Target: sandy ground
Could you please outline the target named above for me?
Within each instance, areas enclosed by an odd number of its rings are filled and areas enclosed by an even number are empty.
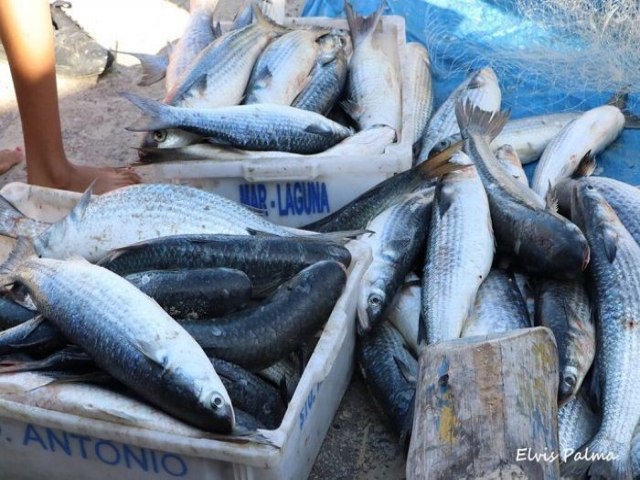
[[[120,166],[135,162],[137,157],[133,147],[138,144],[139,134],[128,132],[123,128],[137,118],[137,110],[117,93],[123,91],[132,91],[154,98],[162,97],[164,87],[161,83],[151,87],[136,87],[141,72],[137,62],[133,57],[119,53],[111,69],[96,80],[75,80],[59,78],[58,82],[64,141],[68,157],[78,164]],[[393,434],[376,409],[360,377],[356,374],[327,435],[311,475],[311,479],[404,479],[404,457]],[[188,0],[167,1],[163,0],[73,0],[72,15],[87,31],[103,45],[115,51],[154,53],[179,36],[187,19]],[[22,133],[8,65],[0,61],[0,148],[13,148],[23,145]],[[0,177],[0,186],[12,181],[26,181],[26,171],[23,163]],[[231,19],[240,1],[220,0],[221,18]],[[286,13],[296,17],[304,5],[304,0],[288,0]]]

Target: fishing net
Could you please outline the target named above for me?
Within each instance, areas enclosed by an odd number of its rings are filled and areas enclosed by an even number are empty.
[[[497,72],[503,95],[503,108],[510,108],[514,118],[536,114],[583,110],[606,103],[616,91],[625,90],[630,93],[628,109],[640,114],[640,3],[636,0],[387,0],[386,13],[405,16],[408,40],[419,41],[427,46],[432,58],[435,84],[436,105],[442,102],[471,70],[489,65]],[[621,138],[597,159],[604,174],[640,185],[640,168],[636,168],[637,153],[640,149],[640,131],[625,130]],[[308,0],[303,15],[343,16],[343,0]],[[375,10],[380,0],[351,0],[361,15]]]

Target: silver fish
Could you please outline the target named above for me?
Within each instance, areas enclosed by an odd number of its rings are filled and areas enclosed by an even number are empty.
[[[423,136],[421,150],[417,158],[417,163],[424,162],[434,150],[438,152],[445,150],[459,139],[460,129],[456,120],[455,106],[457,102],[468,103],[484,111],[497,113],[500,109],[501,101],[501,92],[495,72],[488,66],[470,76],[455,89],[433,115]]]
[[[433,112],[434,100],[434,96],[431,69],[431,60],[428,52],[424,45],[416,42],[409,42],[406,46],[406,66],[409,80],[412,84],[408,88],[409,91],[415,92],[415,101],[411,102],[414,130],[411,135],[413,145],[421,140],[423,136],[430,118]]]
[[[372,260],[364,274],[358,292],[358,328],[361,333],[368,332],[380,321],[386,313],[396,293],[419,256],[424,250],[428,225],[435,189],[431,187],[424,190],[410,194],[401,199],[394,205],[377,216],[367,225],[366,230],[374,233],[367,233],[361,236],[360,240],[369,245],[372,251]]]
[[[338,34],[331,34],[319,39],[318,43],[320,51],[318,55],[314,66],[309,75],[308,81],[305,87],[297,96],[291,104],[291,106],[318,113],[328,115],[344,89],[347,77],[347,64],[346,43],[348,39]]]
[[[536,194],[519,183],[501,167],[494,155],[489,144],[506,122],[506,113],[495,114],[483,111],[469,102],[456,104],[456,113],[464,140],[464,151],[473,158],[488,195],[491,211],[491,217],[499,248],[510,255],[514,255],[528,271],[542,273],[560,278],[573,278],[586,268],[589,258],[589,247],[580,229],[565,218],[547,208]]]
[[[269,44],[257,60],[248,83],[244,104],[253,104],[260,103],[284,105],[289,106],[303,89],[309,80],[311,71],[315,63],[319,50],[318,38],[326,34],[326,31],[318,30],[294,30],[276,39]]]
[[[230,433],[234,427],[234,416],[230,398],[208,358],[192,337],[155,302],[122,277],[101,267],[93,265],[83,259],[63,260],[40,258],[28,254],[30,244],[22,238],[1,270],[3,283],[18,282],[27,289],[39,311],[63,333],[69,341],[83,349],[97,365],[151,403],[196,427],[221,433]]]
[[[516,151],[522,163],[527,164],[536,161],[550,142],[566,125],[580,116],[582,112],[566,112],[562,113],[558,113],[511,119],[508,121],[503,129],[491,143],[492,148],[497,148],[505,144],[512,145]]]
[[[594,155],[600,152],[619,136],[624,127],[625,118],[619,108],[611,105],[605,105],[590,110],[584,113],[577,119],[569,123],[546,147],[536,167],[532,182],[532,188],[542,197],[562,179],[570,177],[574,173],[583,157],[589,152]]]
[[[173,107],[131,94],[123,94],[142,111],[144,117],[127,128],[134,131],[150,131],[176,127],[186,129],[208,138],[210,142],[253,150],[274,150],[307,154],[316,153],[330,148],[351,135],[352,130],[328,119],[322,115],[288,106],[259,104],[203,109]]]
[[[465,321],[473,305],[479,287],[490,271],[494,253],[494,239],[487,196],[475,166],[469,165],[471,161],[466,154],[460,152],[452,158],[452,162],[470,166],[443,176],[438,184],[432,209],[422,287],[422,316],[425,327],[427,345],[460,337]]]
[[[597,335],[596,365],[598,374],[595,379],[600,386],[601,396],[602,423],[597,433],[580,451],[582,457],[573,457],[569,460],[571,472],[582,473],[587,470],[592,478],[621,479],[631,479],[631,443],[636,425],[640,419],[640,371],[636,367],[640,345],[640,334],[638,314],[640,310],[640,248],[599,192],[593,187],[581,181],[574,190],[572,201],[571,217],[586,234],[591,250],[591,259],[588,274],[593,286]],[[598,454],[609,455],[608,459],[593,456]],[[583,456],[588,451],[589,457]]]
[[[319,156],[343,156],[346,158],[353,156],[372,155],[383,154],[388,146],[394,143],[397,137],[394,129],[387,126],[375,126],[358,132],[323,152],[316,154]]]
[[[523,298],[512,275],[503,270],[493,268],[480,286],[476,296],[474,305],[464,325],[461,336],[466,337],[499,333],[522,328],[527,328],[532,326]]]
[[[406,277],[405,283],[397,293],[389,310],[388,315],[388,319],[403,336],[407,345],[415,357],[418,357],[418,339],[419,319],[421,311],[421,283],[419,278],[415,274],[411,274]]]
[[[595,328],[591,320],[591,311],[589,298],[582,279],[567,281],[559,281],[547,279],[539,281],[536,303],[536,323],[548,327],[553,331],[558,349],[560,375],[558,397],[560,406],[577,393],[593,362],[596,347]]]
[[[518,181],[528,188],[529,186],[528,179],[523,169],[520,159],[516,150],[510,145],[506,144],[499,147],[495,152],[495,156],[505,170]]]
[[[167,93],[163,102],[174,106],[197,108],[209,108],[240,104],[254,64],[259,55],[271,40],[289,30],[276,24],[261,13],[258,8],[253,7],[258,20],[246,27],[228,32],[214,41],[191,62],[190,66]]]
[[[345,2],[345,10],[351,34],[354,51],[350,60],[347,85],[347,101],[343,103],[343,107],[362,129],[378,125],[387,125],[399,132],[401,126],[402,104],[402,93],[401,78],[397,70],[383,51],[374,45],[373,36],[380,17],[384,8],[384,2],[374,13],[367,17],[357,16],[349,2]]]
[[[190,16],[182,35],[175,46],[171,50],[169,57],[169,61],[166,69],[165,86],[166,91],[171,90],[176,82],[189,67],[196,56],[213,41],[217,38],[213,28],[213,16],[218,4],[218,0],[208,0],[205,2],[201,2],[196,5],[190,11]]]
[[[87,191],[69,214],[59,221],[50,225],[32,240],[39,255],[54,258],[66,258],[72,255],[79,255],[94,263],[113,249],[127,246],[137,242],[163,236],[190,233],[204,233],[249,234],[248,228],[284,236],[290,235],[287,230],[268,221],[241,205],[217,195],[190,187],[166,184],[143,184],[122,188],[94,197]],[[0,231],[9,236],[16,236],[9,226],[0,221]],[[40,225],[34,219],[31,224]]]

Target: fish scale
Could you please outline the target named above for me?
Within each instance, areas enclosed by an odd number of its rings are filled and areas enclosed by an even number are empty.
[[[201,428],[228,433],[233,429],[234,423],[230,399],[220,380],[205,354],[187,332],[168,316],[157,303],[145,295],[124,279],[109,271],[80,259],[62,261],[32,257],[20,261],[20,252],[26,249],[24,241],[20,241],[14,252],[2,269],[4,281],[17,281],[27,289],[38,309],[61,330],[68,340],[85,350],[99,366],[147,400],[179,418]]]
[[[88,192],[69,215],[53,225],[34,240],[34,246],[39,254],[46,257],[65,258],[71,255],[79,255],[91,261],[97,261],[109,251],[145,240],[162,236],[192,233],[217,233],[247,235],[249,228],[277,235],[289,236],[286,230],[253,213],[249,209],[215,194],[185,186],[165,184],[147,184],[126,187],[92,198]]]
[[[592,286],[593,298],[596,309],[597,346],[596,357],[598,375],[596,379],[601,389],[600,402],[602,414],[602,422],[597,433],[586,446],[590,454],[598,453],[603,454],[611,453],[618,457],[611,461],[595,461],[589,467],[589,474],[597,478],[631,478],[630,454],[631,442],[635,427],[640,419],[640,371],[637,367],[640,349],[640,248],[603,197],[592,185],[582,182],[575,187],[572,199],[572,218],[585,232],[592,252],[588,272]],[[584,461],[574,459],[574,467],[585,467]]]
[[[414,130],[412,133],[412,144],[418,142],[423,136],[433,110],[434,96],[431,73],[431,62],[428,51],[422,44],[415,42],[409,42],[406,47],[407,51],[406,68],[409,73],[408,78],[412,85],[408,87],[408,91],[416,92],[414,102],[412,102],[412,107],[414,119]]]

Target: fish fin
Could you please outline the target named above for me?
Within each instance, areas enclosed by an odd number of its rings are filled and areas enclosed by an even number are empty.
[[[557,193],[554,186],[552,184],[549,180],[549,187],[545,199],[547,210],[557,213],[559,206],[559,202],[557,197]]]
[[[627,107],[629,96],[629,92],[628,88],[621,88],[620,90],[616,91],[606,103],[608,105],[615,106],[619,108],[620,110],[624,111]]]
[[[305,132],[325,136],[331,136],[333,133],[332,129],[328,125],[324,125],[319,123],[313,123],[306,126],[304,130]]]
[[[152,362],[163,368],[163,369],[170,368],[168,364],[168,359],[163,349],[158,349],[157,344],[141,339],[134,339],[130,341],[134,348]]]
[[[447,193],[443,188],[443,182],[439,181],[436,188],[436,192],[434,198],[437,199],[436,204],[438,213],[441,219],[446,213],[449,209],[453,203],[455,199],[451,193]]]
[[[265,217],[268,216],[268,209],[264,208],[261,208],[250,205],[244,204],[241,205],[256,215]]]
[[[415,167],[423,178],[428,179],[432,179],[437,178],[445,174],[467,167],[469,165],[461,165],[450,161],[456,152],[460,151],[463,145],[463,141],[460,141],[425,161],[419,164]]]
[[[361,116],[364,110],[360,105],[351,100],[342,100],[339,104],[344,111],[351,119],[356,120]]]
[[[267,27],[276,31],[282,33],[289,30],[289,29],[279,24],[262,11],[256,3],[252,4],[252,9],[255,23],[259,24],[263,27]]]
[[[166,71],[169,61],[168,56],[162,55],[154,55],[142,53],[126,52],[118,52],[135,57],[140,63],[142,71],[142,76],[140,80],[137,84],[139,86],[149,86],[154,84],[161,80],[165,77]]]
[[[617,248],[619,237],[617,233],[614,229],[610,228],[606,225],[601,225],[601,231],[603,242],[604,249],[608,259],[611,264],[615,260],[617,252]]]
[[[16,227],[17,223],[28,218],[11,203],[4,196],[0,195],[0,235],[8,236],[12,238],[17,238]]]
[[[405,360],[394,354],[393,358],[400,372],[407,382],[413,385],[417,384],[417,375],[418,377],[417,365],[412,365],[408,364]]]
[[[139,421],[138,417],[129,414],[121,410],[111,409],[105,406],[105,405],[97,407],[88,402],[83,405],[83,408],[88,412],[86,413],[96,412],[100,415],[100,419],[108,420],[114,423],[137,426]]]
[[[13,248],[4,262],[0,266],[0,286],[8,285],[14,282],[14,278],[12,274],[26,258],[36,254],[34,247],[30,239],[26,237],[18,237],[18,238]]]
[[[502,130],[509,118],[510,114],[510,110],[501,111],[497,113],[485,111],[474,105],[469,99],[464,103],[460,100],[456,103],[455,110],[456,116],[462,137],[466,139],[472,134],[480,135],[488,138],[492,141]]]
[[[105,384],[111,383],[115,380],[107,373],[100,370],[84,373],[78,373],[66,371],[52,371],[42,372],[54,380],[46,385],[55,385],[71,383],[82,383]]]
[[[221,28],[221,24],[219,21],[212,25],[212,33],[215,39],[223,35],[222,26]]]
[[[281,399],[285,405],[288,405],[290,398],[289,398],[287,381],[286,376],[283,375],[280,379],[278,386],[279,395]]]
[[[339,243],[342,244],[347,243],[351,240],[355,239],[360,236],[367,233],[374,233],[369,230],[363,229],[359,229],[355,230],[350,230],[329,232],[325,232],[316,234],[312,233],[308,235],[302,234],[296,236],[296,240],[302,240],[319,241]]]
[[[622,479],[633,479],[630,454],[631,448],[629,443],[606,438],[598,432],[587,444],[583,446],[574,454],[567,458],[561,474],[573,478],[583,478],[587,473],[589,478]]]
[[[372,34],[376,27],[385,7],[385,1],[381,2],[376,11],[368,16],[359,16],[354,10],[349,0],[345,0],[344,4],[344,8],[346,15],[353,44],[355,49],[358,45],[367,40]]]
[[[93,188],[97,180],[93,180],[87,188],[79,200],[68,215],[68,219],[73,223],[77,223],[81,222],[84,216],[87,207],[91,201],[92,193]]]
[[[640,116],[630,113],[626,111],[622,111],[625,119],[625,123],[624,128],[631,129],[640,129]]]
[[[584,156],[580,161],[576,169],[571,178],[577,179],[578,178],[591,176],[595,170],[596,166],[596,160],[590,149]]]
[[[121,95],[127,99],[142,111],[142,117],[125,129],[129,131],[151,131],[174,127],[178,125],[163,118],[163,113],[172,107],[150,99],[145,98],[136,94],[128,92],[121,92]]]

